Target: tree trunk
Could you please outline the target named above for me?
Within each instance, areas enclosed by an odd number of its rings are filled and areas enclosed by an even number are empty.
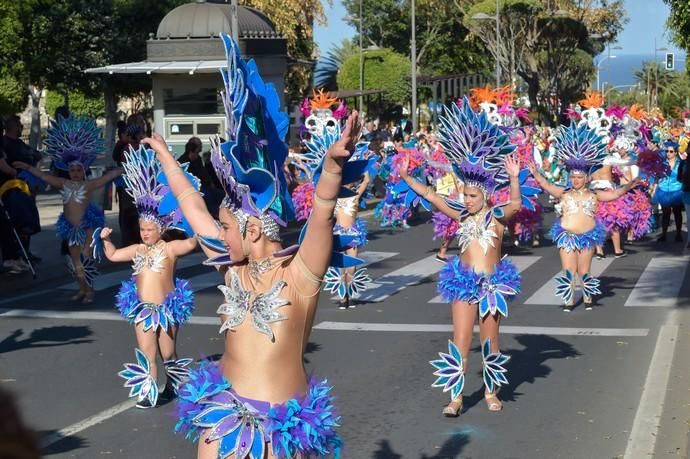
[[[37,149],[40,141],[41,126],[40,125],[40,102],[42,94],[42,88],[31,84],[28,87],[31,106],[31,122],[29,138],[29,144],[32,149]]]
[[[117,103],[118,99],[112,88],[107,80],[104,81],[104,102],[106,123],[105,126],[104,134],[106,153],[112,152],[115,142],[117,122],[118,121],[117,112]]]

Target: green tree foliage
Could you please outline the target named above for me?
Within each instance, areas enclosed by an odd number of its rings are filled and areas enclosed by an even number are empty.
[[[383,96],[384,102],[391,105],[401,105],[407,103],[410,97],[410,78],[411,64],[408,58],[390,49],[384,48],[378,50],[366,52],[364,58],[364,89],[383,89],[387,91]],[[359,54],[355,54],[347,58],[338,72],[337,80],[339,89],[359,89],[360,73]]]
[[[625,13],[622,0],[602,2],[595,0],[499,0],[500,36],[496,39],[494,21],[477,18],[478,14],[496,16],[496,0],[473,1],[464,16],[464,25],[484,42],[494,58],[498,60],[505,78],[503,84],[520,85],[518,77],[525,83],[532,108],[548,114],[547,118],[553,122],[567,105],[581,96],[583,84],[591,79],[592,72],[591,59],[604,49],[606,43],[613,41],[625,23]],[[588,54],[590,63],[586,65],[587,57],[584,53]]]
[[[94,118],[103,117],[105,113],[104,106],[104,101],[102,95],[89,95],[77,90],[69,91],[67,101],[63,92],[49,90],[46,95],[45,106],[46,112],[52,116],[59,107],[68,105],[71,112],[78,116],[89,117]]]
[[[416,0],[416,22],[417,62],[419,73],[432,76],[446,74],[473,73],[477,72],[488,73],[492,64],[486,58],[486,51],[482,42],[475,37],[470,37],[469,32],[462,23],[463,13],[461,5],[465,0]],[[410,56],[411,22],[411,0],[378,0],[362,2],[362,24],[363,48],[372,45],[389,48],[404,56]],[[360,0],[344,0],[343,3],[349,15],[348,22],[355,30],[359,30],[359,10]],[[358,35],[353,42],[358,43]]]
[[[686,0],[663,0],[670,8],[670,14],[667,20],[667,26],[671,33],[671,38],[676,45],[690,52],[690,3]],[[686,67],[689,65],[686,61]]]

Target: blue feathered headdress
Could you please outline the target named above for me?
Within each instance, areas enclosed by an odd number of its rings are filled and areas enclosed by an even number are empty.
[[[184,218],[176,198],[171,191],[161,165],[157,159],[153,150],[147,149],[142,145],[135,151],[130,145],[129,152],[124,153],[126,161],[122,164],[125,171],[123,176],[126,186],[126,191],[134,200],[140,218],[156,223],[162,231],[172,227],[184,230],[190,236],[195,234]],[[193,175],[187,172],[188,163],[179,165],[196,190],[200,189],[200,181]]]
[[[212,140],[212,163],[227,195],[222,204],[236,213],[241,210],[244,218],[251,216],[261,219],[265,226],[270,220],[283,226],[295,216],[282,168],[288,154],[287,146],[284,141],[289,125],[289,118],[280,109],[279,97],[273,85],[263,81],[253,60],[245,62],[241,59],[238,45],[226,34],[221,34],[227,57],[227,68],[221,69],[225,90],[221,93],[226,115],[226,141],[222,142],[217,138]]]
[[[48,155],[53,159],[53,163],[59,170],[68,170],[71,164],[80,164],[87,171],[99,153],[103,151],[105,145],[101,135],[101,129],[97,127],[94,119],[70,116],[65,118],[59,114],[57,121],[51,121],[51,125],[47,131],[47,137],[44,142]]]
[[[565,166],[568,171],[580,171],[588,174],[592,173],[601,167],[607,155],[607,146],[603,137],[598,134],[594,129],[590,129],[586,124],[582,124],[578,125],[573,122],[568,126],[560,126],[556,135],[555,141],[556,151],[559,159]]]
[[[467,98],[464,98],[461,108],[455,104],[445,110],[444,116],[440,116],[439,139],[444,149],[443,151],[453,165],[453,170],[466,185],[480,188],[485,197],[509,183],[504,164],[504,157],[515,150],[515,146],[510,143],[509,136],[498,126],[491,123],[485,112],[478,113],[473,110]]]

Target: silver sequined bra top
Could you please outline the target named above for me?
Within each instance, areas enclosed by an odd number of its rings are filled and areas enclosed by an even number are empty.
[[[143,253],[137,251],[134,256],[132,265],[133,275],[137,275],[145,269],[148,269],[159,274],[163,269],[163,263],[167,257],[165,251],[165,241],[160,241],[152,246],[145,246],[145,252]]]
[[[252,324],[255,330],[266,335],[273,341],[274,334],[270,324],[287,319],[288,318],[276,310],[288,304],[288,301],[278,296],[281,291],[287,284],[283,281],[276,282],[271,289],[264,293],[255,293],[245,290],[242,286],[239,276],[235,271],[231,270],[230,286],[222,285],[218,286],[225,298],[225,302],[218,307],[217,314],[227,317],[220,328],[219,333],[234,329],[244,322],[249,313],[252,318]]]
[[[459,221],[459,226],[456,234],[460,250],[463,254],[469,246],[471,242],[477,240],[486,255],[490,246],[495,248],[495,240],[499,238],[495,230],[496,225],[493,221],[491,212],[486,212],[483,218],[480,216],[478,220],[473,216],[466,217],[464,221]]]
[[[60,192],[62,197],[63,204],[67,204],[68,202],[73,201],[79,204],[83,203],[85,201],[87,194],[86,187],[85,183],[81,182],[65,181],[62,188]]]
[[[337,199],[336,204],[335,211],[336,213],[341,210],[349,216],[355,216],[357,208],[358,197],[354,196],[347,198],[341,198]]]
[[[570,194],[566,194],[562,201],[562,210],[564,215],[572,215],[577,213],[581,209],[584,214],[590,217],[594,217],[597,205],[597,202],[594,196],[590,196],[587,200],[579,201],[574,198]]]

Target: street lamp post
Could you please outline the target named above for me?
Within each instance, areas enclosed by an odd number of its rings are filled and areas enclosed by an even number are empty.
[[[597,81],[596,87],[598,92],[599,91],[601,90],[600,79],[600,72],[601,64],[608,59],[614,59],[618,56],[612,55],[611,56],[609,52],[609,55],[602,58],[597,62],[596,61]]]
[[[656,37],[654,37],[654,66],[655,82],[653,100],[653,105],[657,107],[658,99],[658,68],[659,66],[657,54],[658,51],[668,51],[668,48],[664,47],[660,48],[657,48]]]
[[[359,89],[360,92],[358,100],[359,112],[361,113],[363,109],[363,93],[362,95],[364,84],[363,61],[363,45],[362,24],[362,20],[363,16],[362,7],[363,0],[360,0],[359,3],[359,57],[360,74]]]
[[[495,65],[495,75],[496,81],[495,83],[497,88],[500,87],[501,77],[501,73],[499,57],[500,35],[500,13],[499,9],[500,7],[499,0],[496,0],[496,8],[495,15],[489,15],[485,13],[478,13],[472,16],[471,19],[476,20],[495,20],[496,42]]]

